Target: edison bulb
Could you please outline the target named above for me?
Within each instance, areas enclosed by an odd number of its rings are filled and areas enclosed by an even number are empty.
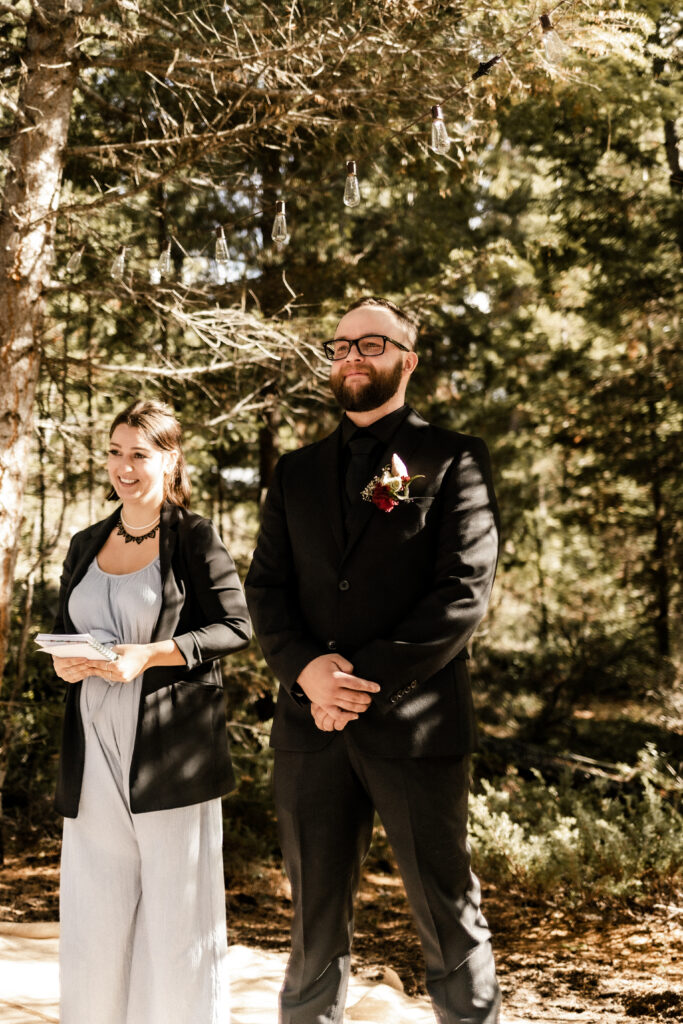
[[[229,261],[229,256],[227,244],[225,237],[223,227],[217,229],[216,234],[215,257],[217,263],[222,264],[227,264]]]
[[[546,59],[550,65],[558,65],[565,59],[571,49],[563,41],[556,32],[548,15],[542,15],[540,18],[542,29],[542,38]]]
[[[347,174],[344,191],[343,201],[345,206],[352,208],[358,206],[361,201],[361,195],[356,170],[356,162],[351,160],[346,163]]]
[[[170,276],[172,267],[171,252],[172,243],[169,241],[160,256],[157,264],[157,268],[160,278]]]
[[[81,265],[82,258],[84,247],[81,247],[73,252],[69,259],[66,267],[66,271],[71,274],[76,273]]]
[[[111,269],[111,275],[114,280],[122,280],[125,270],[125,259],[126,247],[122,246],[114,260]]]
[[[285,202],[281,200],[276,202],[276,213],[273,224],[271,235],[272,240],[278,245],[283,246],[289,241],[290,236],[288,230],[285,211]]]
[[[431,147],[433,151],[440,155],[444,155],[448,152],[450,145],[450,141],[443,118],[440,106],[436,105],[431,108],[432,117],[431,136]]]

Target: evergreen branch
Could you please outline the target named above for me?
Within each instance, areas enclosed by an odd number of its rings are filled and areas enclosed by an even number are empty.
[[[10,16],[27,26],[31,18],[15,7],[4,2],[0,2],[0,14],[1,14]]]
[[[98,106],[106,113],[120,120],[137,123],[139,116],[137,112],[123,109],[112,104],[105,100],[103,96],[84,82],[82,78],[79,77],[76,82],[76,86],[84,98],[88,98]]]

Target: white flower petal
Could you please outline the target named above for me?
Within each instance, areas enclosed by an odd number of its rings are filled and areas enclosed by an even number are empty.
[[[408,476],[407,468],[405,464],[395,452],[392,457],[391,469],[393,474],[399,478]]]

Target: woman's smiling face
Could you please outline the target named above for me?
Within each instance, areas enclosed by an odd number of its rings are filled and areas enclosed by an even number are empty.
[[[152,444],[140,428],[119,424],[114,431],[109,442],[107,467],[111,483],[119,498],[125,501],[132,501],[160,505],[163,501],[165,494],[164,478],[166,473],[172,468],[175,453],[163,451]]]

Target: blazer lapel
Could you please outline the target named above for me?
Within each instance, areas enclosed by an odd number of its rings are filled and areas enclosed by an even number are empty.
[[[81,551],[72,574],[64,602],[64,624],[75,632],[73,623],[69,615],[68,608],[69,597],[74,589],[83,578],[92,561],[104,544],[119,518],[121,507],[119,505],[109,517],[94,526]]]
[[[162,603],[158,618],[152,634],[152,642],[169,634],[169,623],[175,626],[179,615],[179,606],[182,602],[182,596],[179,591],[174,575],[170,570],[178,536],[178,527],[177,508],[173,503],[165,501],[161,510],[161,518],[159,536],[159,548],[160,570],[162,589]]]
[[[410,458],[420,442],[420,428],[426,426],[426,422],[412,409],[400,425],[384,450],[378,464],[380,471],[386,466],[390,465],[393,454],[397,453],[406,465],[410,474]],[[354,505],[349,516],[348,533],[343,558],[347,558],[366,528],[374,517],[388,514],[377,509],[371,501],[362,500]]]

